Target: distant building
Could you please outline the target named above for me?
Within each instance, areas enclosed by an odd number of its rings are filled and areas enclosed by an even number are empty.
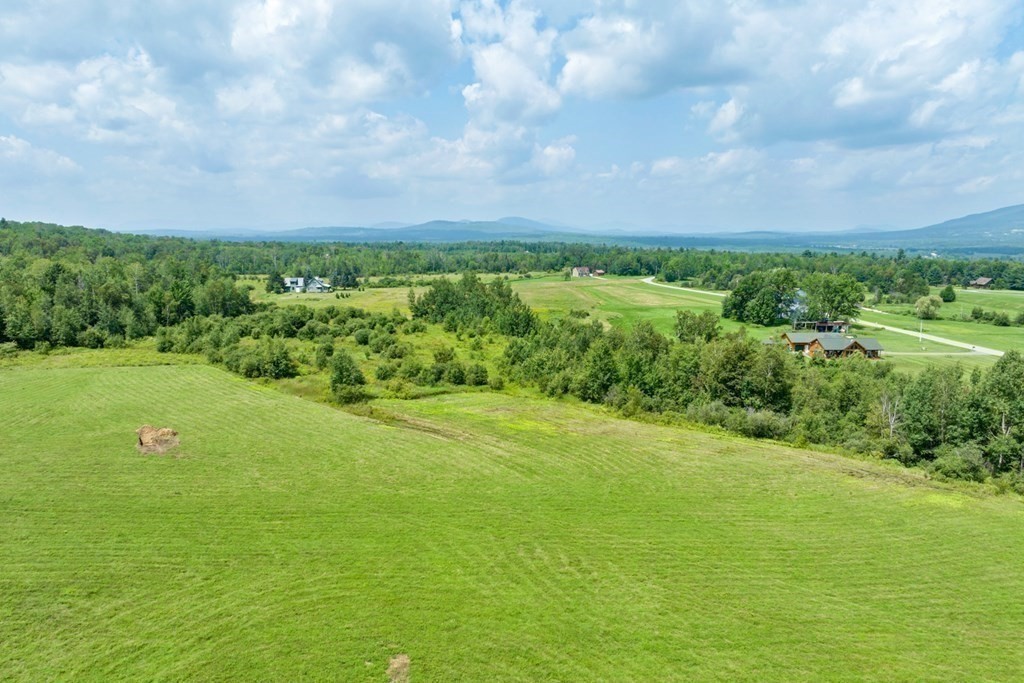
[[[592,275],[590,268],[582,266],[573,267],[571,273],[572,277],[591,277]]]
[[[318,277],[312,277],[307,279],[302,277],[284,277],[284,287],[285,291],[296,293],[308,292],[313,293],[331,292],[331,285],[325,280]]]
[[[973,288],[988,288],[992,282],[992,278],[984,277],[980,277],[970,281],[969,286]]]
[[[788,345],[790,351],[812,357],[837,358],[846,357],[859,352],[868,358],[876,359],[880,358],[883,348],[875,338],[863,338],[847,337],[841,334],[833,333],[818,333],[792,332],[782,334],[782,341]]]
[[[830,333],[845,334],[848,329],[848,325],[847,321],[837,320],[833,321],[829,320],[812,321],[802,320],[794,323],[794,330],[811,330],[818,333]]]
[[[600,277],[605,275],[606,273],[604,270],[598,269],[594,271],[594,276],[596,277]]]

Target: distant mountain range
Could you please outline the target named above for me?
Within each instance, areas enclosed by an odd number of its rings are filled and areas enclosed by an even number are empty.
[[[494,221],[448,221],[438,220],[416,225],[385,223],[372,227],[316,227],[274,232],[240,231],[227,232],[164,230],[143,231],[150,234],[230,241],[361,242],[428,242],[497,241],[501,240],[578,242],[649,246],[732,249],[752,251],[785,250],[869,251],[903,249],[911,253],[1007,256],[1024,256],[1024,204],[959,218],[938,224],[910,230],[882,230],[870,228],[839,232],[815,232],[807,233],[764,231],[718,234],[653,234],[640,231],[630,232],[592,231],[545,223],[521,217],[507,217]]]

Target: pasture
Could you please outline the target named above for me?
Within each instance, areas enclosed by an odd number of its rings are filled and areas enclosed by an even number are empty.
[[[641,320],[650,321],[658,331],[673,336],[676,310],[721,312],[722,293],[703,293],[691,290],[649,284],[638,278],[590,278],[565,281],[560,276],[516,281],[512,284],[524,301],[543,314],[560,314],[572,309],[586,310],[595,318],[626,329]],[[931,364],[961,363],[966,369],[990,367],[995,361],[995,357],[973,354],[965,349],[927,340],[921,341],[904,334],[858,325],[853,328],[854,335],[876,337],[887,351],[896,352],[886,359],[900,370],[916,372]],[[750,336],[760,339],[777,336],[791,329],[788,325],[765,327],[741,324],[731,320],[721,319],[723,331],[734,331],[744,327]],[[973,328],[979,325],[962,323],[960,328],[951,331],[959,335],[944,335],[942,329],[931,333],[963,341],[969,340],[963,325]],[[893,324],[892,316],[864,313],[863,319],[904,328],[904,323]],[[995,335],[1000,343],[1008,342],[1007,333]]]
[[[1024,349],[1024,327],[998,327],[994,325],[956,320],[946,320],[942,319],[922,321],[910,315],[886,314],[867,311],[861,311],[860,320],[882,324],[907,330],[915,334],[922,330],[924,334],[929,334],[943,337],[970,344],[1004,351]]]
[[[641,320],[649,321],[662,334],[673,336],[677,310],[721,312],[722,293],[706,293],[669,286],[652,285],[636,277],[579,278],[567,280],[561,275],[534,274],[530,278],[511,276],[509,282],[522,299],[542,316],[563,315],[573,309],[587,312],[590,319],[597,319],[609,325],[627,329]],[[890,355],[886,358],[898,370],[918,372],[929,365],[959,363],[967,370],[991,367],[996,357],[970,353],[965,349],[863,325],[853,327],[854,335],[876,337]],[[333,293],[269,295],[255,279],[253,298],[258,301],[272,301],[281,305],[300,303],[308,306],[349,305],[376,312],[387,312],[396,309],[408,314],[408,287],[372,288],[346,291],[347,298],[337,299]],[[957,321],[925,321],[925,333],[1000,350],[1024,349],[1024,330]],[[918,319],[901,313],[908,307],[884,307],[886,314],[862,312],[861,320],[899,327],[915,333],[918,329]],[[749,336],[759,339],[777,336],[791,328],[787,325],[768,327],[745,325],[722,318],[722,329],[728,333],[744,327]],[[965,297],[989,297],[1002,306],[1011,306],[1018,299],[1024,302],[1024,293],[976,291],[966,290]],[[417,293],[424,291],[422,287],[414,287]],[[498,276],[482,275],[484,279]]]
[[[642,320],[648,321],[659,331],[667,335],[673,335],[677,309],[697,312],[709,310],[721,313],[721,297],[651,286],[637,278],[623,277],[583,278],[564,280],[561,275],[513,281],[513,287],[527,304],[542,314],[562,314],[572,309],[587,311],[593,317],[619,327],[627,328]],[[723,329],[731,330],[740,328],[734,321],[723,320]]]
[[[414,681],[491,680],[1015,680],[1024,669],[1018,636],[1024,627],[1024,508],[1019,499],[945,487],[899,468],[699,431],[625,421],[594,408],[497,393],[455,394],[414,401],[377,401],[363,418],[201,365],[121,366],[136,357],[98,350],[0,369],[0,680],[386,680],[389,660],[407,654]],[[176,428],[182,437],[179,451],[160,457],[135,451],[133,430],[145,423]]]

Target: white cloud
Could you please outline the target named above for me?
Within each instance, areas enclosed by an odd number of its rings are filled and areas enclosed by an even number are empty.
[[[565,172],[571,165],[575,158],[575,150],[572,145],[574,138],[567,138],[555,142],[542,148],[538,146],[535,150],[533,161],[534,165],[546,176],[553,176]]]
[[[461,49],[461,24],[451,16],[450,3],[445,0],[252,0],[236,7],[230,42],[235,55],[243,63],[263,73],[286,74],[296,90],[313,97],[321,90],[340,103],[358,105],[420,92],[428,88],[443,68],[452,64]]]
[[[504,9],[493,0],[483,0],[462,6],[465,35],[470,40],[469,51],[476,81],[462,90],[467,107],[474,118],[485,125],[500,122],[540,122],[557,112],[561,105],[561,96],[550,83],[554,43],[557,33],[554,29],[537,29],[539,14],[516,0]]]
[[[722,105],[717,111],[711,120],[708,126],[708,132],[712,135],[725,140],[733,140],[737,137],[737,133],[733,128],[738,124],[744,113],[744,105],[739,103],[734,97]]]
[[[140,213],[159,205],[160,192],[179,192],[165,207],[192,205],[187,196],[249,207],[286,207],[291,199],[322,213],[380,196],[394,200],[381,207],[482,206],[518,198],[528,204],[507,211],[527,213],[546,196],[551,215],[573,223],[575,211],[649,215],[716,206],[703,218],[724,221],[760,206],[765,221],[793,209],[800,220],[828,214],[845,204],[867,213],[855,222],[899,220],[869,215],[1017,200],[1024,152],[1024,42],[1013,31],[1024,15],[1020,0],[859,0],[842,6],[804,0],[324,0],[127,0],[117,3],[9,0],[0,21],[0,155],[26,177],[94,178],[80,205],[144,195]]]
[[[579,95],[592,99],[649,96],[680,88],[715,85],[738,78],[742,69],[725,57],[724,49],[730,38],[733,21],[729,7],[726,3],[660,2],[644,3],[600,3],[595,13],[584,19],[562,39],[565,56],[565,64],[559,77],[559,86],[563,93]]]
[[[51,150],[33,146],[30,142],[15,136],[0,136],[0,158],[3,162],[4,175],[9,179],[21,177],[25,182],[32,182],[28,173],[46,176],[62,175],[79,171],[79,166],[72,160]]]
[[[284,101],[277,91],[275,79],[264,76],[256,76],[243,83],[234,83],[217,90],[216,95],[217,107],[221,114],[231,117],[243,115],[265,117],[280,113],[286,108]]]

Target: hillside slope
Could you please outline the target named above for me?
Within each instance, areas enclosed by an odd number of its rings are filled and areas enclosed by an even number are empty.
[[[1018,499],[969,496],[938,487],[899,470],[749,441],[620,420],[570,404],[484,393],[374,403],[380,420],[366,419],[280,393],[203,365],[123,368],[0,368],[0,678],[7,680],[382,680],[393,655],[409,655],[413,680],[1011,680],[1024,669],[1018,638],[1024,624],[1024,509]],[[132,430],[144,423],[174,427],[182,433],[178,457],[139,455]]]

